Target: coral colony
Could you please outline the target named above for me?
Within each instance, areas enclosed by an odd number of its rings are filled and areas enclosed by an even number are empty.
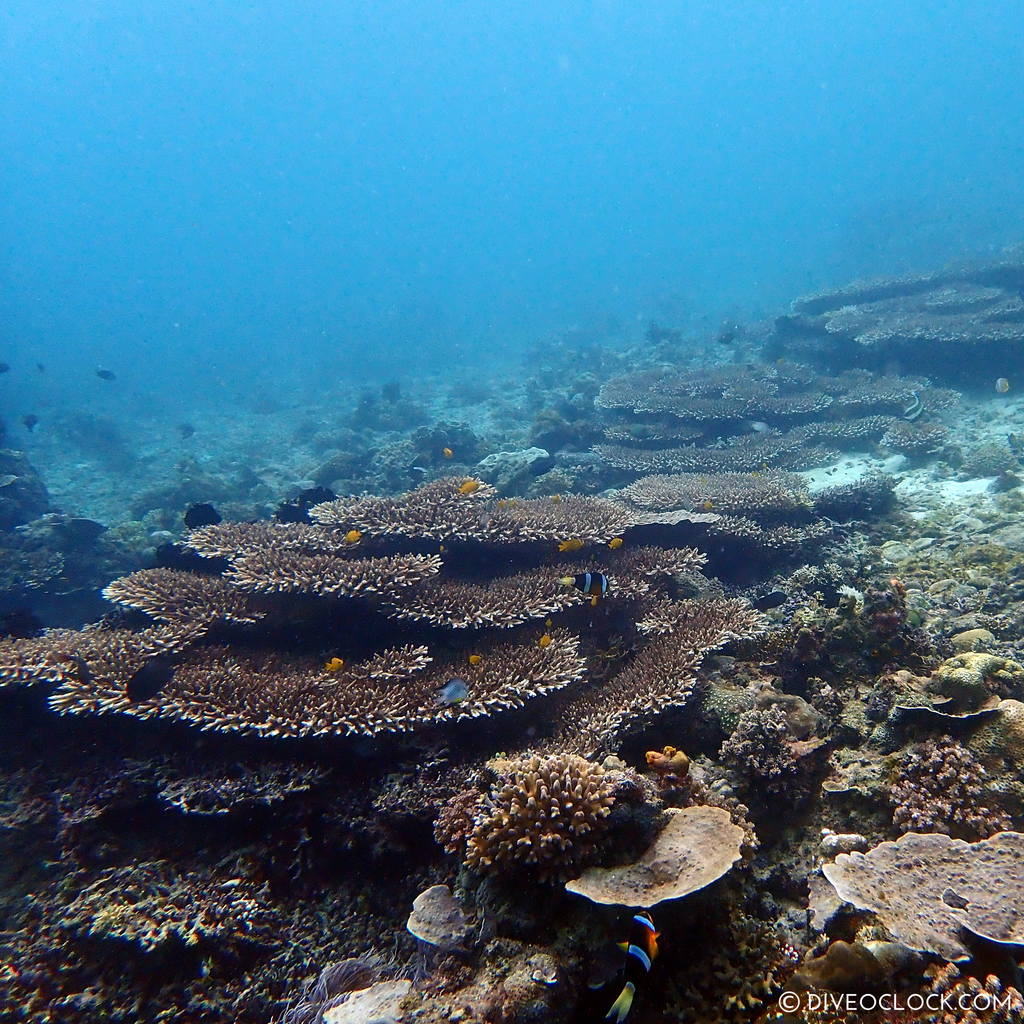
[[[333,450],[311,445],[304,480],[270,516],[245,473],[227,493],[183,468],[178,489],[150,493],[135,519],[112,526],[52,509],[46,486],[23,453],[0,452],[4,617],[0,670],[5,742],[0,755],[0,1017],[3,1021],[234,1024],[502,1024],[831,1021],[811,996],[889,992],[903,999],[897,1017],[861,1007],[843,1019],[931,1024],[1007,1024],[1024,1020],[1019,951],[1024,942],[1024,647],[1024,538],[1014,372],[1024,323],[1024,264],[1012,253],[999,263],[863,284],[800,300],[774,324],[729,328],[732,361],[702,367],[680,356],[675,331],[653,325],[644,344],[606,358],[552,346],[537,377],[451,394],[433,420],[397,386],[358,399],[359,427],[339,426]],[[466,422],[470,405],[500,404],[513,388],[533,417]]]

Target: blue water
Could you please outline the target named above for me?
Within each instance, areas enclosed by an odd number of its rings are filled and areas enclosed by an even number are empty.
[[[904,269],[1003,244],[1024,234],[1024,163],[1020,125],[1024,72],[1024,7],[1019,2],[666,0],[582,3],[383,2],[322,4],[11,0],[3,14],[0,191],[3,195],[2,359],[17,368],[45,362],[47,389],[61,388],[71,404],[97,364],[112,368],[136,395],[201,401],[261,385],[327,390],[333,381],[473,364],[574,326],[614,340],[639,337],[651,318],[697,331],[725,316],[770,316],[796,294],[855,275]],[[45,385],[23,376],[19,399]]]

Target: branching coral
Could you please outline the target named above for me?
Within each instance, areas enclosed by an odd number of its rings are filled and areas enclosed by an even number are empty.
[[[577,652],[577,640],[565,631],[554,630],[551,644],[495,642],[480,646],[480,661],[475,665],[435,664],[429,672],[421,671],[432,661],[425,648],[408,646],[384,651],[363,662],[356,662],[336,672],[325,672],[320,662],[271,650],[230,650],[224,647],[202,647],[184,655],[159,694],[132,701],[122,675],[91,673],[88,682],[68,680],[54,693],[50,704],[60,712],[89,713],[115,711],[141,718],[155,717],[182,720],[207,729],[271,736],[344,735],[407,731],[422,725],[484,715],[521,706],[529,699],[561,688],[581,678],[585,667]],[[456,676],[467,678],[470,694],[460,703],[442,704],[437,695],[448,680]]]
[[[1012,985],[1004,984],[996,975],[987,975],[984,980],[968,975],[963,975],[955,963],[930,966],[925,973],[929,978],[928,987],[931,993],[943,997],[941,1008],[922,1017],[925,1024],[1022,1024],[1024,1020],[1024,996]]]
[[[475,479],[464,477],[446,477],[426,484],[397,498],[376,497],[356,498],[342,498],[312,507],[309,514],[313,522],[345,531],[353,529],[372,537],[382,535],[415,539],[446,540],[455,538],[466,539],[480,535],[483,504],[497,494],[494,488]]]
[[[67,913],[61,925],[71,931],[96,938],[128,940],[149,952],[170,942],[190,945],[212,941],[247,941],[268,943],[273,941],[274,925],[256,888],[240,879],[220,880],[204,875],[181,874],[165,862],[145,862],[108,870],[81,886],[76,896],[67,906]]]
[[[408,554],[366,559],[343,559],[326,555],[307,555],[292,551],[279,551],[271,549],[243,556],[234,561],[225,578],[243,591],[264,594],[305,594],[323,596],[357,596],[392,597],[417,583],[434,576],[439,572],[442,564],[440,557]]]
[[[794,303],[792,314],[777,321],[776,348],[790,355],[794,347],[855,345],[888,355],[912,354],[919,361],[923,350],[934,354],[933,365],[940,360],[964,360],[964,353],[1002,352],[1024,341],[1024,306],[1019,293],[1024,281],[1024,269],[1018,256],[995,264],[960,267],[927,275],[859,282],[837,290],[806,297]]]
[[[219,576],[185,572],[167,568],[155,568],[138,571],[114,581],[104,589],[104,596],[113,603],[143,612],[160,622],[189,622],[206,624],[218,621],[253,624],[265,613],[253,606],[246,595]]]
[[[609,443],[594,448],[609,465],[640,474],[749,474],[767,469],[805,469],[831,461],[839,454],[834,448],[879,442],[902,451],[927,453],[942,441],[946,433],[939,423],[907,422],[908,408],[915,417],[940,412],[955,402],[955,393],[936,388],[923,378],[873,375],[859,369],[830,377],[787,361],[784,365],[728,366],[691,371],[647,370],[608,381],[602,389],[597,404],[619,419],[605,432]]]
[[[661,711],[685,704],[692,694],[701,660],[706,653],[734,638],[754,635],[762,626],[762,617],[739,600],[714,600],[665,602],[653,605],[637,626],[652,638],[626,667],[601,687],[587,690],[569,701],[559,714],[562,725],[550,743],[554,749],[573,751],[588,756],[614,744],[617,736],[627,725],[638,726]]]
[[[228,763],[197,770],[187,770],[182,766],[170,762],[157,771],[158,796],[162,802],[184,814],[204,815],[223,815],[257,806],[268,806],[277,804],[295,795],[309,792],[324,778],[324,772],[316,768],[286,764],[258,764]]]
[[[945,833],[968,839],[985,838],[1012,827],[1012,820],[1006,812],[991,804],[987,771],[968,749],[953,739],[944,737],[925,741],[913,748],[902,761],[890,797],[894,806],[893,822],[902,831]]]
[[[804,482],[795,474],[771,471],[759,474],[741,473],[654,475],[641,478],[622,490],[619,496],[630,504],[657,511],[666,511],[679,508],[715,510],[728,515],[750,515],[758,519],[807,511],[811,505]]]
[[[572,754],[525,758],[499,765],[500,777],[487,794],[480,796],[468,806],[460,805],[471,817],[460,829],[457,815],[448,815],[441,831],[447,826],[446,846],[458,846],[460,830],[464,835],[465,863],[482,874],[525,868],[544,878],[563,874],[583,863],[591,852],[614,802],[614,781],[601,766]]]

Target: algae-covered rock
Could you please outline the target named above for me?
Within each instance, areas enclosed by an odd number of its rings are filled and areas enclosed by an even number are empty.
[[[995,643],[995,637],[989,630],[982,628],[972,628],[959,633],[951,637],[951,642],[955,650],[961,653],[978,652],[988,652]]]
[[[404,980],[378,982],[367,988],[347,993],[339,998],[339,1002],[324,1011],[322,1018],[324,1024],[396,1024],[401,1014],[401,1003],[411,988],[411,982]]]
[[[547,449],[532,447],[524,450],[493,453],[480,461],[476,468],[480,477],[503,491],[513,490],[518,486],[550,470],[554,465],[554,461]]]

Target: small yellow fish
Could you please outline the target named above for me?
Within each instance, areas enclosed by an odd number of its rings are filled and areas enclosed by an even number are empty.
[[[555,494],[551,496],[551,501],[554,503],[559,503],[563,500],[560,494]]]
[[[613,537],[608,543],[609,548],[616,550],[622,547],[624,543],[623,537]]]
[[[545,620],[545,625],[547,629],[551,629],[553,625],[553,621],[550,617]]]
[[[447,551],[447,546],[442,543],[440,544],[439,545],[439,553],[443,553]]]
[[[552,638],[550,634],[546,633],[540,637],[538,642],[538,646],[542,648],[547,648],[552,642]]]
[[[559,543],[558,548],[559,552],[574,552],[580,550],[584,545],[580,539],[576,538],[571,538]]]
[[[706,511],[710,511],[714,509],[714,504],[712,500],[706,499],[702,504],[702,508]]]
[[[449,447],[444,447],[442,450],[442,454],[445,459],[451,459],[454,454],[453,450]]]
[[[344,542],[351,545],[358,544],[362,538],[362,532],[356,529],[350,529],[344,536]]]
[[[460,485],[458,489],[461,494],[467,495],[475,493],[481,486],[481,481],[477,479],[468,479]]]
[[[345,661],[338,657],[333,657],[324,664],[324,671],[331,673],[335,673],[341,671],[345,666]]]
[[[497,503],[497,509],[504,509],[509,506],[510,502],[507,498],[500,498]]]
[[[482,660],[482,656],[476,653],[472,653],[468,655],[467,660],[470,665],[478,665]]]

